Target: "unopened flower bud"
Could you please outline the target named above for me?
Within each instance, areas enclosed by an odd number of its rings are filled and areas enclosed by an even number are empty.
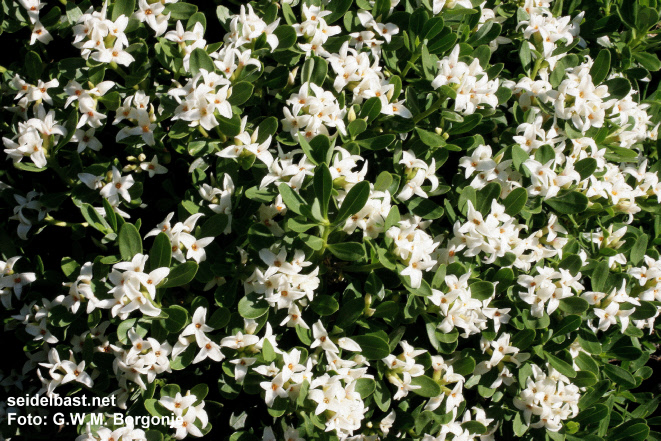
[[[244,328],[245,326],[245,332],[248,334],[254,334],[257,328],[258,324],[255,320],[249,319],[245,319],[245,323]]]
[[[146,155],[143,153],[142,153],[138,156],[138,160],[141,162],[144,162],[146,159]]]
[[[356,114],[353,107],[352,106],[349,110],[348,115],[348,120],[349,122],[353,122],[356,118]]]
[[[435,128],[435,132],[437,135],[441,135],[443,132],[442,128],[438,127]]]
[[[289,73],[287,86],[291,86],[295,85],[297,72],[299,68],[297,65],[293,70]]]

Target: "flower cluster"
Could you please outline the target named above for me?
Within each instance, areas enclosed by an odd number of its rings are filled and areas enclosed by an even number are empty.
[[[547,364],[545,373],[538,365],[532,365],[533,378],[528,378],[525,389],[521,392],[520,396],[513,400],[516,407],[522,410],[526,421],[532,427],[543,427],[555,433],[561,429],[563,420],[575,417],[578,413],[578,402],[580,395],[578,387],[572,384],[567,377],[561,374]],[[536,421],[531,423],[533,415],[540,418]]]
[[[305,268],[313,264],[305,259],[305,253],[301,250],[296,250],[291,261],[287,260],[287,251],[284,247],[273,251],[266,249],[260,250],[259,257],[269,267],[264,271],[256,267],[253,273],[244,283],[246,294],[255,293],[261,296],[269,305],[277,310],[286,309],[287,313],[281,324],[289,327],[300,326],[309,330],[309,327],[302,318],[301,307],[305,307],[309,302],[313,300],[314,292],[318,287],[320,282],[318,277],[319,267],[315,268],[306,274],[301,272]]]

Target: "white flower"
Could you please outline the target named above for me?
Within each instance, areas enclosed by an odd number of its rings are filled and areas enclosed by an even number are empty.
[[[265,397],[265,401],[268,406],[271,407],[277,397],[286,398],[288,395],[286,391],[283,387],[285,380],[283,374],[279,372],[271,381],[261,382],[260,387],[266,391]]]
[[[119,201],[119,195],[128,202],[132,201],[128,190],[133,186],[134,182],[133,177],[129,175],[122,177],[121,174],[117,168],[113,166],[112,173],[112,181],[108,182],[100,191],[101,196],[107,198],[111,205],[116,205]]]

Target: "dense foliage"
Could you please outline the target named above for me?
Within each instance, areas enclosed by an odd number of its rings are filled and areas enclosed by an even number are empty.
[[[5,156],[0,174],[0,316],[4,325],[0,385],[6,398],[27,395],[113,397],[113,407],[67,407],[65,411],[91,414],[79,427],[10,424],[9,415],[49,415],[61,409],[0,404],[0,439],[161,440],[201,437],[232,440],[497,440],[657,440],[659,386],[650,378],[658,364],[661,299],[661,192],[658,132],[661,115],[658,0],[266,0],[242,2],[155,0],[1,0],[0,32],[3,43],[0,127]],[[182,417],[170,426],[118,423],[113,415]],[[86,424],[94,413],[105,413],[104,424]]]

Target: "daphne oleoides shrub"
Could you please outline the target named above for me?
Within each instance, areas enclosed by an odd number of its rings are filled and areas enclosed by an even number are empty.
[[[80,440],[164,440],[184,438],[290,440],[633,440],[658,439],[656,368],[661,294],[659,144],[659,9],[657,0],[525,0],[521,1],[421,0],[306,0],[241,2],[2,0],[0,33],[3,42],[0,126],[5,157],[0,175],[0,291],[4,361],[1,368],[0,439],[58,436]],[[110,405],[69,407],[65,412],[88,414],[72,426],[51,419],[57,408],[17,404],[16,396],[111,397]],[[44,416],[44,425],[16,424],[17,416]],[[181,417],[171,423],[142,424],[147,417]]]

